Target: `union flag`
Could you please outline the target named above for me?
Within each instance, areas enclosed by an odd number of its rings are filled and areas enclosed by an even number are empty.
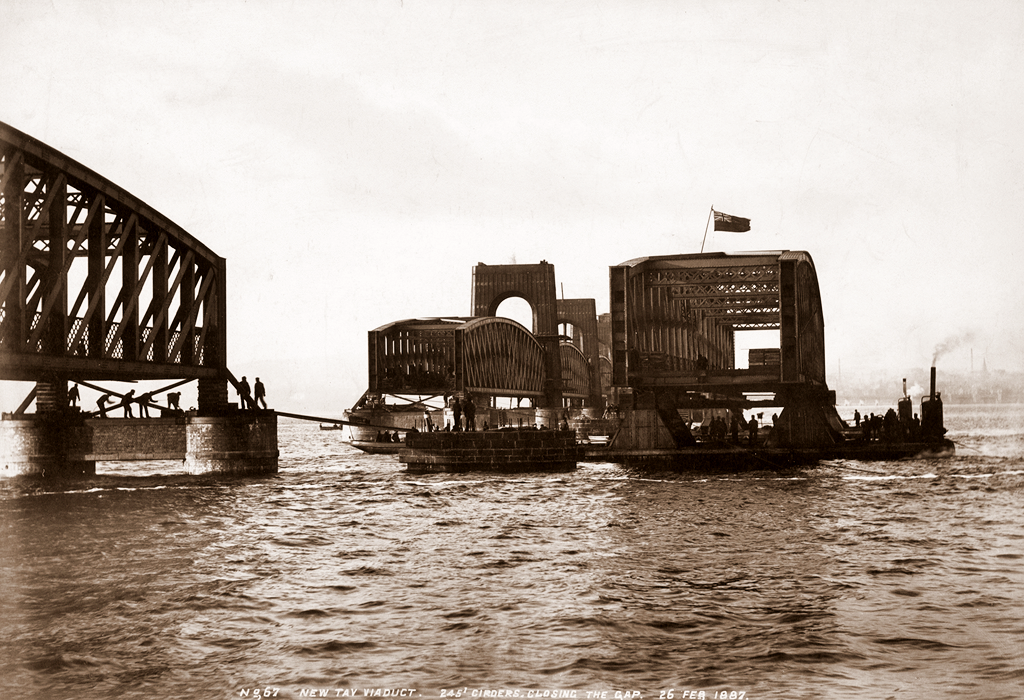
[[[750,219],[738,217],[713,210],[714,212],[714,231],[739,232],[745,232],[750,230]]]

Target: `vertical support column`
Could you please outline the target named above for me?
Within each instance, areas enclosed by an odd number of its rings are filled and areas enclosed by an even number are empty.
[[[182,260],[183,272],[179,295],[179,310],[177,315],[180,320],[180,335],[178,341],[180,345],[180,363],[184,365],[192,365],[194,356],[194,327],[189,321],[191,311],[195,302],[195,289],[196,277],[194,264],[186,258]]]
[[[121,254],[122,273],[121,314],[122,359],[126,361],[138,361],[139,343],[139,316],[138,303],[131,303],[133,298],[138,296],[139,254],[137,216],[130,216],[122,229],[122,235],[126,237]]]
[[[89,308],[93,309],[88,328],[88,355],[92,358],[103,358],[107,333],[105,288],[104,279],[108,241],[107,233],[105,200],[103,194],[96,194],[92,206],[97,209],[89,224],[88,241],[88,262],[87,283],[89,298]]]
[[[669,368],[674,368],[673,361],[673,355],[671,341],[670,314],[668,294],[668,288],[662,287],[658,289],[658,311],[659,319],[658,323],[661,340],[661,350],[666,356]]]
[[[464,356],[465,340],[465,330],[460,328],[455,331],[453,340],[454,360],[453,374],[454,386],[451,390],[452,394],[460,398],[464,398],[465,382],[465,360]]]
[[[368,393],[377,393],[381,391],[380,380],[381,380],[380,369],[380,346],[381,342],[380,333],[374,330],[368,332],[367,350],[368,366]]]
[[[21,252],[28,243],[25,239],[24,193],[25,181],[22,153],[11,149],[5,153],[4,188],[2,193],[4,198],[4,221],[0,233],[0,261],[4,275],[0,289],[5,289],[4,296],[0,300],[4,314],[0,331],[0,344],[9,349],[22,349],[28,337],[25,312],[27,276],[25,263],[19,261]]]
[[[627,382],[627,354],[626,281],[627,269],[622,267],[610,267],[610,298],[612,369],[612,386],[625,386]]]
[[[226,259],[218,257],[213,272],[216,276],[214,283],[214,297],[212,301],[215,307],[210,319],[213,328],[206,329],[206,342],[204,350],[204,365],[217,367],[226,370],[227,364],[227,300]]]
[[[223,414],[228,408],[228,391],[227,380],[220,378],[212,378],[208,379],[200,378],[198,382],[198,410],[200,415],[206,416]]]
[[[218,257],[215,266],[207,273],[214,275],[212,303],[216,306],[208,321],[213,326],[206,330],[206,344],[204,348],[204,365],[219,369],[220,377],[200,379],[198,383],[198,407],[200,416],[219,416],[228,412],[228,400],[226,342],[226,260]],[[187,260],[183,260],[184,272],[180,294],[179,314],[183,319],[182,333],[189,333],[182,344],[181,359],[182,364],[193,361],[194,328],[191,324],[186,327],[194,299],[195,281],[192,264]],[[274,448],[276,452],[276,414],[274,420]],[[193,452],[195,448],[189,441],[186,452]],[[192,428],[188,427],[186,431],[187,443]],[[193,462],[193,467],[198,469],[197,462]],[[274,471],[276,471],[276,455],[274,461]]]
[[[64,267],[68,253],[67,216],[67,190],[66,179],[60,174],[54,174],[48,185],[54,191],[49,194],[50,205],[46,213],[48,228],[49,250],[47,266],[43,281],[44,296],[43,307],[45,311],[45,328],[41,337],[43,353],[54,356],[62,356],[66,355],[67,335],[67,321],[68,307]]]
[[[36,414],[59,414],[65,411],[67,404],[67,379],[50,376],[47,381],[36,381]]]
[[[537,339],[545,349],[545,371],[546,375],[542,408],[549,409],[561,409],[562,398],[561,360],[558,336],[554,335],[538,336]]]
[[[167,362],[168,338],[168,323],[167,314],[160,311],[167,307],[169,263],[168,242],[165,236],[160,236],[151,253],[154,259],[152,274],[152,298],[151,307],[154,311],[152,320],[153,326],[151,331],[153,338],[152,348],[153,362],[162,363]]]
[[[780,334],[781,364],[782,382],[800,381],[800,363],[798,341],[798,329],[795,262],[783,260],[780,264],[779,278],[780,282],[780,309],[781,313]]]

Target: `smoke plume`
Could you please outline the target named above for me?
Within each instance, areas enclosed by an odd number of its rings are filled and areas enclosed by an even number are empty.
[[[949,337],[937,345],[933,353],[932,366],[935,366],[937,361],[941,356],[966,344],[974,340],[975,335],[973,331],[968,331]]]

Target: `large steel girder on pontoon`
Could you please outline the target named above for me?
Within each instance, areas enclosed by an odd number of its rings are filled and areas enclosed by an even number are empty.
[[[618,386],[651,387],[727,395],[746,393],[769,393],[788,395],[816,394],[825,391],[824,325],[816,275],[810,255],[799,250],[738,254],[719,253],[641,258],[610,268],[610,282],[613,346],[613,383]],[[778,329],[781,346],[771,360],[744,370],[735,369],[735,332],[756,329]]]
[[[225,261],[184,230],[138,199],[69,157],[0,122],[0,353],[0,380],[50,381],[50,377],[81,379],[225,378],[226,374],[226,292]]]
[[[536,264],[488,265],[479,262],[473,269],[473,280],[471,292],[471,312],[474,317],[494,317],[502,301],[511,298],[520,298],[529,303],[532,311],[532,333],[545,349],[545,379],[544,394],[540,401],[541,408],[561,408],[562,394],[558,326],[558,308],[556,292],[554,266],[544,260]]]
[[[447,317],[398,321],[370,331],[368,340],[369,392],[377,394],[458,395],[475,394],[498,396],[539,398],[543,396],[546,382],[545,349],[528,330],[514,321],[499,317]]]
[[[479,393],[495,396],[523,396],[544,397],[546,386],[553,380],[547,371],[547,353],[545,347],[525,328],[511,319],[496,317],[472,319],[456,332],[456,356],[462,361],[456,365],[456,382],[466,393]]]

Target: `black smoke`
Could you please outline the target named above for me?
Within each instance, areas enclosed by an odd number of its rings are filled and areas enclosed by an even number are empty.
[[[956,335],[949,337],[937,345],[933,353],[932,366],[935,366],[938,359],[945,354],[973,341],[976,334],[972,331],[967,331]]]

